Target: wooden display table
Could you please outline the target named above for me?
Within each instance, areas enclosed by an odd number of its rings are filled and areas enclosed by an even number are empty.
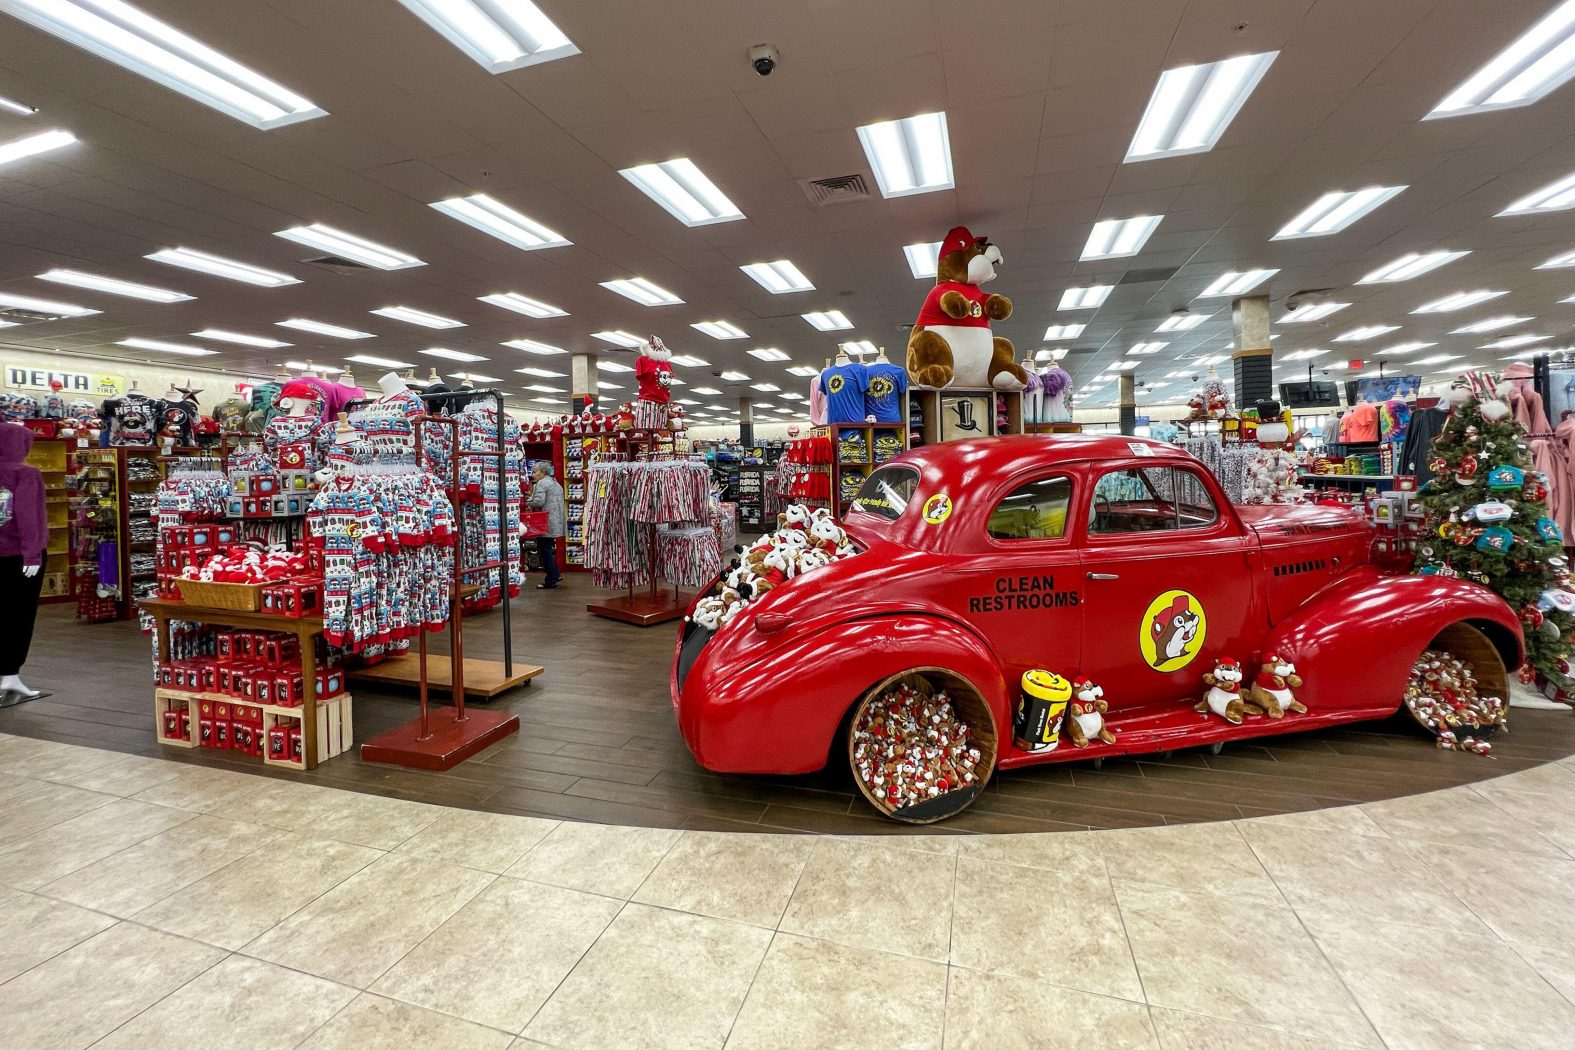
[[[225,700],[280,713],[280,717],[300,718],[301,723],[304,769],[316,768],[326,741],[319,742],[320,717],[316,686],[317,665],[315,638],[323,632],[324,623],[321,617],[294,617],[202,607],[171,599],[149,598],[139,602],[140,607],[154,619],[157,643],[156,657],[162,661],[170,648],[169,621],[176,620],[291,634],[298,638],[303,678],[302,703],[299,707],[277,708],[227,696]],[[349,695],[334,698],[346,711],[349,707]],[[156,707],[160,696],[168,697],[174,690],[156,690]],[[199,699],[206,694],[181,692],[183,696]],[[166,740],[157,723],[154,730],[161,741]],[[293,763],[271,763],[297,766]]]

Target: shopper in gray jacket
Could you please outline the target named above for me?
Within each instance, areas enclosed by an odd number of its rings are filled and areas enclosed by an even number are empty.
[[[529,510],[547,512],[546,532],[535,540],[542,569],[545,575],[544,582],[537,584],[538,589],[554,589],[563,579],[557,561],[557,542],[565,533],[565,506],[563,489],[551,475],[551,466],[545,463],[536,463],[532,469],[532,482],[526,505]]]

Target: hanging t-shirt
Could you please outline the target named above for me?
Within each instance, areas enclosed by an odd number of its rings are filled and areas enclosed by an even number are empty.
[[[865,397],[868,384],[866,366],[856,361],[843,365],[835,365],[823,371],[820,376],[820,382],[827,399],[827,422],[832,424],[863,422],[866,414]]]
[[[1376,443],[1379,439],[1379,411],[1377,406],[1370,402],[1360,402],[1350,408],[1343,420],[1343,441],[1347,443]]]
[[[809,416],[811,424],[817,426],[827,425],[827,414],[826,397],[818,373],[810,382],[809,405]]]
[[[670,386],[672,368],[668,361],[658,361],[642,353],[637,359],[635,370],[639,399],[661,403],[668,403],[671,397]]]
[[[872,364],[866,367],[866,380],[865,413],[874,417],[877,423],[903,423],[903,397],[908,383],[906,369],[888,362]]]

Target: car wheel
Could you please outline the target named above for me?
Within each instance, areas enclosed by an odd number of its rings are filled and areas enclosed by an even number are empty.
[[[1209,751],[1211,755],[1217,756],[1223,751],[1224,745],[1224,741],[1217,741],[1209,746]]]
[[[929,824],[955,815],[978,798],[993,772],[997,755],[997,730],[992,712],[979,691],[962,676],[943,668],[921,667],[890,676],[867,690],[854,706],[848,728],[846,754],[853,781],[867,801],[885,816],[904,823]],[[884,742],[892,739],[892,727],[883,721],[893,695],[911,689],[922,701],[946,699],[957,721],[967,726],[966,737],[953,741],[965,740],[962,752],[978,751],[970,771],[948,761],[936,760],[929,768],[939,771],[940,778],[957,781],[931,795],[910,801],[894,799],[886,771],[875,767]],[[957,730],[945,721],[937,729],[951,737]],[[900,782],[907,786],[924,780],[903,775]],[[924,742],[930,748],[940,747],[938,740]],[[971,782],[959,779],[971,772]]]

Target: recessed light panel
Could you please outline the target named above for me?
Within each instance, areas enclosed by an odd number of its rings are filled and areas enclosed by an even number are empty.
[[[1058,361],[1062,360],[1069,352],[1069,348],[1047,348],[1037,351],[1035,355],[1035,360],[1039,362]]]
[[[478,297],[481,301],[538,319],[569,316],[568,312],[557,307],[526,296],[511,292],[494,294]]]
[[[1464,257],[1470,251],[1434,251],[1425,253],[1409,253],[1371,272],[1359,280],[1357,284],[1393,283],[1412,279]]]
[[[1571,174],[1553,182],[1519,199],[1497,214],[1501,217],[1558,212],[1575,207],[1575,174]]]
[[[709,362],[705,360],[692,355],[673,355],[668,359],[671,364],[688,367],[704,367],[709,365]]]
[[[695,227],[744,219],[743,213],[687,157],[656,164],[648,164],[620,170],[620,174],[685,225]]]
[[[638,336],[623,330],[607,330],[593,333],[593,337],[617,346],[634,349],[644,344],[645,340]]]
[[[529,375],[540,378],[566,378],[567,374],[560,372],[532,366],[520,368],[515,370],[517,373]]]
[[[276,322],[277,325],[330,337],[351,340],[375,337],[374,334],[308,319],[292,318],[284,321]]]
[[[466,363],[473,363],[484,362],[489,359],[483,356],[441,347],[432,347],[419,352],[427,356]]]
[[[468,380],[472,383],[496,383],[504,381],[501,378],[483,375],[471,372],[460,372],[449,373],[450,377],[464,381]]]
[[[772,362],[786,361],[790,359],[789,355],[776,348],[756,348],[748,351],[748,355],[763,361]]]
[[[747,382],[750,377],[743,373],[731,370],[722,372],[720,379],[729,382]]]
[[[1530,316],[1503,315],[1489,318],[1451,331],[1451,335],[1470,334],[1484,334],[1530,321],[1536,319]]]
[[[739,268],[764,288],[775,294],[780,294],[813,290],[814,286],[792,262],[784,259],[773,262],[749,264]]]
[[[1053,324],[1047,327],[1043,337],[1044,341],[1052,341],[1076,339],[1081,336],[1086,327],[1085,323],[1069,323],[1065,324]]]
[[[132,348],[192,357],[214,355],[216,351],[191,345],[172,343],[166,341],[142,338],[129,338],[118,341],[118,345]]]
[[[946,116],[944,112],[933,112],[898,120],[880,122],[858,127],[857,132],[883,196],[888,198],[939,191],[952,188],[954,184]]]
[[[718,340],[733,340],[747,338],[747,333],[729,322],[723,321],[709,321],[691,324],[691,327]]]
[[[1188,312],[1172,313],[1156,327],[1155,332],[1161,333],[1192,330],[1203,324],[1210,315],[1206,314],[1196,314]]]
[[[435,329],[449,329],[466,326],[464,322],[405,306],[391,306],[372,310],[371,313],[412,324]]]
[[[276,232],[277,236],[327,252],[334,256],[380,270],[394,270],[425,265],[422,260],[400,251],[324,224],[311,224]]]
[[[517,339],[502,343],[502,345],[540,356],[553,356],[567,353],[563,348],[533,340],[525,339]]]
[[[1400,326],[1378,324],[1359,327],[1346,332],[1333,339],[1338,342],[1356,342],[1365,341],[1398,330]]]
[[[632,367],[621,363],[609,361],[601,361],[597,363],[599,370],[611,373],[628,373],[633,371]]]
[[[1416,366],[1442,364],[1447,362],[1459,360],[1462,355],[1457,355],[1439,354],[1417,360],[1409,363]]]
[[[1240,296],[1246,293],[1278,273],[1278,269],[1255,269],[1241,272],[1229,271],[1217,278],[1200,293],[1200,297]]]
[[[313,371],[338,374],[346,371],[346,369],[333,365],[299,361],[288,361],[284,363],[286,369],[304,372]]]
[[[1468,308],[1509,293],[1505,291],[1479,290],[1468,292],[1459,292],[1425,303],[1411,312],[1414,314],[1452,312]]]
[[[294,344],[269,338],[233,332],[221,329],[207,328],[191,334],[195,337],[259,348],[270,349],[289,347]]]
[[[793,366],[786,370],[789,374],[803,378],[818,376],[820,370],[807,366]]]
[[[1282,360],[1288,362],[1292,361],[1309,360],[1332,352],[1327,349],[1312,348],[1300,350],[1284,355]]]
[[[310,101],[122,0],[0,0],[0,9],[55,36],[254,127],[267,130],[327,115]]]
[[[1550,269],[1575,267],[1575,250],[1555,256],[1537,267],[1537,269]]]
[[[839,348],[850,355],[856,357],[873,356],[879,351],[874,343],[868,340],[858,340],[850,341],[839,344]]]
[[[1137,368],[1140,362],[1134,361],[1116,361],[1107,366],[1105,372],[1129,372]]]
[[[411,363],[372,355],[361,354],[347,357],[346,361],[365,364],[393,369],[414,367]]]
[[[431,207],[522,250],[535,250],[568,245],[572,243],[556,232],[486,194],[476,194],[463,198],[454,198],[432,203]]]
[[[1387,356],[1399,356],[1437,345],[1435,342],[1409,341],[1393,345],[1380,351],[1375,351],[1375,356],[1381,358]]]
[[[1350,303],[1336,302],[1320,302],[1302,306],[1278,319],[1277,323],[1281,324],[1290,323],[1303,323],[1320,321],[1348,307]]]
[[[55,301],[17,295],[6,292],[0,292],[0,307],[17,309],[45,315],[51,318],[81,317],[101,313],[98,310]]]
[[[853,329],[853,324],[842,311],[834,310],[808,313],[801,315],[805,321],[818,330],[823,332]]]
[[[1113,286],[1105,285],[1091,285],[1093,286],[1068,288],[1063,292],[1058,305],[1059,310],[1095,309],[1102,305],[1110,293]]]
[[[1430,119],[1523,106],[1536,102],[1569,80],[1575,73],[1575,0],[1567,0],[1557,6],[1443,99],[1424,119]]]
[[[1342,231],[1406,189],[1406,185],[1386,187],[1371,187],[1355,191],[1338,191],[1325,194],[1287,223],[1271,240],[1295,239],[1331,235]]]
[[[265,269],[207,253],[185,248],[163,249],[144,258],[215,276],[263,287],[278,287],[301,283],[298,279],[283,273]]]
[[[1127,219],[1109,219],[1096,222],[1081,255],[1081,261],[1092,261],[1136,256],[1162,220],[1164,216],[1138,216]]]
[[[938,257],[942,242],[927,242],[906,245],[903,249],[905,257],[914,278],[919,279],[937,277]]]
[[[401,4],[493,75],[579,54],[579,50],[553,21],[531,0],[398,0]]]
[[[4,96],[0,96],[0,108],[24,116],[32,116],[37,112],[37,108]]]
[[[601,286],[645,306],[651,307],[682,304],[683,300],[672,293],[643,278],[636,277],[605,282],[601,282]]]
[[[1166,342],[1160,342],[1151,341],[1147,342],[1139,342],[1128,349],[1127,354],[1133,356],[1149,356],[1157,353],[1170,344]]]
[[[1499,339],[1483,345],[1478,349],[1489,350],[1497,350],[1512,349],[1548,340],[1552,336],[1537,334],[1523,334]]]
[[[170,290],[69,269],[54,269],[38,275],[38,279],[116,295],[167,304],[195,299],[191,295]]]
[[[60,129],[28,136],[0,144],[0,166],[66,146],[75,143],[77,139],[70,133]]]
[[[1161,73],[1126,155],[1127,163],[1211,151],[1277,56],[1277,51],[1235,57],[1217,62],[1179,67]]]

